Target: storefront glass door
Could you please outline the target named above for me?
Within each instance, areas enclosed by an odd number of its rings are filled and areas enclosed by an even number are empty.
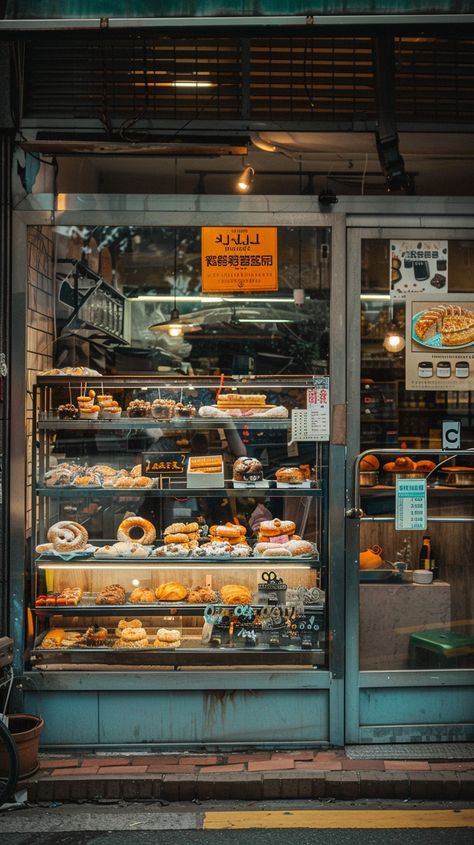
[[[358,351],[349,362],[349,403],[351,416],[348,469],[348,515],[347,629],[359,635],[348,640],[346,690],[346,738],[353,742],[442,740],[472,738],[474,643],[474,586],[470,551],[474,529],[474,460],[469,451],[473,448],[474,380],[474,240],[473,231],[381,230],[351,231],[349,261],[353,273],[348,285],[357,292],[349,306],[348,347]]]

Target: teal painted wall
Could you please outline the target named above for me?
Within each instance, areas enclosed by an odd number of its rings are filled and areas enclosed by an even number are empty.
[[[473,12],[472,0],[407,0],[316,0],[312,2],[296,0],[237,0],[233,3],[216,0],[169,0],[166,4],[155,0],[44,0],[40,3],[36,0],[7,0],[5,17],[9,19],[19,19],[119,17],[164,17],[246,16],[326,14],[397,14],[436,13],[455,14]]]

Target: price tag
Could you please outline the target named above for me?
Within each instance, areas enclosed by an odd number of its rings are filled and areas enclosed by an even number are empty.
[[[404,479],[397,476],[396,483],[396,522],[395,526],[397,531],[423,531],[427,529],[427,488],[426,479]]]

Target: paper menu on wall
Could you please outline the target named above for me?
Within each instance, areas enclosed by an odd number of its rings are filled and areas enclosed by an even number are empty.
[[[305,410],[297,409],[293,410],[291,420],[292,424],[291,435],[291,441],[328,441],[330,436],[329,397],[329,377],[322,377],[315,380],[314,386],[307,390],[307,406]]]

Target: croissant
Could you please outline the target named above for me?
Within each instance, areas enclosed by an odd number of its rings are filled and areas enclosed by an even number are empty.
[[[156,598],[161,601],[185,601],[188,595],[188,589],[178,582],[167,582],[157,587],[155,591]]]
[[[232,604],[241,605],[250,604],[252,599],[252,595],[249,589],[245,586],[234,584],[229,584],[222,587],[220,591],[223,600],[225,604]]]

